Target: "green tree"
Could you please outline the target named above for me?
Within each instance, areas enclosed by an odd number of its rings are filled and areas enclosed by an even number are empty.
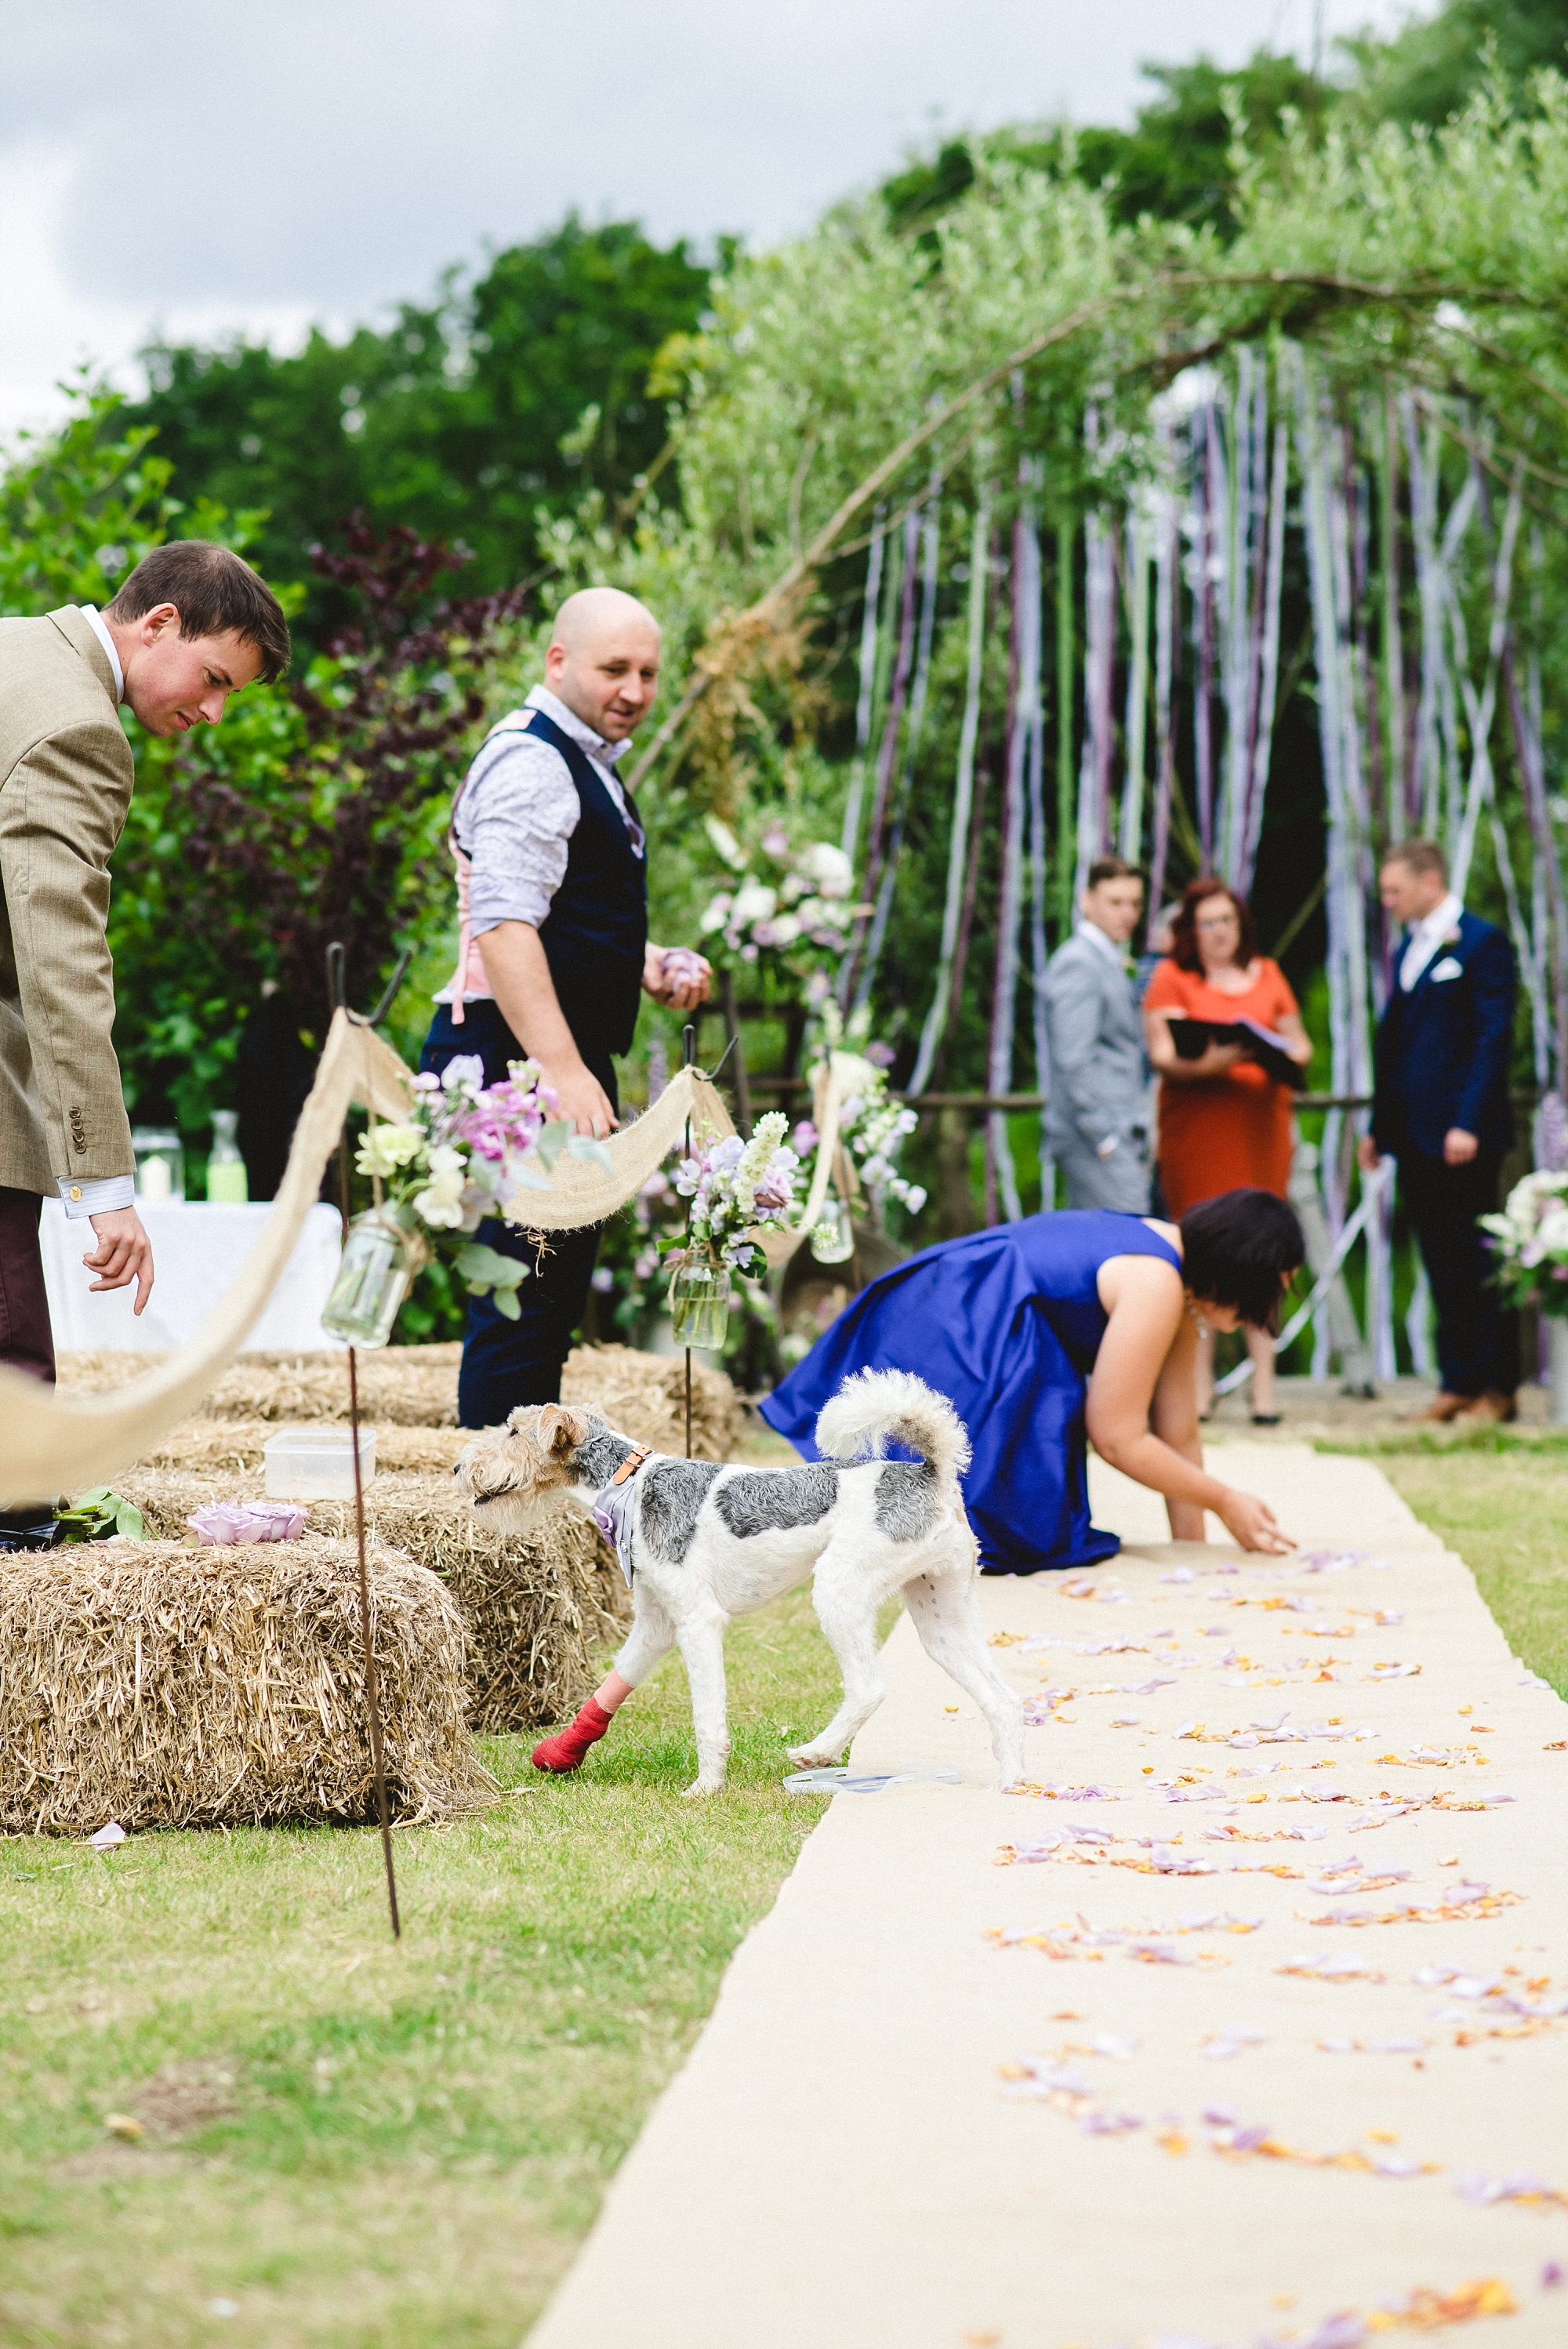
[[[881,195],[893,226],[927,233],[932,222],[968,192],[978,176],[980,153],[1104,190],[1112,219],[1130,225],[1144,216],[1212,227],[1228,239],[1237,233],[1241,220],[1234,117],[1245,121],[1253,160],[1266,159],[1293,124],[1322,129],[1336,100],[1334,88],[1288,57],[1262,49],[1243,67],[1228,72],[1204,57],[1182,67],[1146,66],[1142,73],[1161,93],[1140,109],[1130,130],[1094,126],[1005,129],[979,141],[949,140],[930,160],[917,159],[883,183]]]
[[[1563,0],[1450,0],[1432,19],[1409,25],[1393,39],[1353,38],[1342,44],[1356,64],[1355,103],[1372,119],[1439,125],[1457,115],[1492,64],[1507,81],[1522,86],[1535,68],[1568,65],[1568,8]]]
[[[665,444],[665,415],[645,388],[655,357],[668,337],[696,327],[707,298],[708,277],[680,242],[661,249],[630,222],[587,229],[573,215],[544,239],[502,251],[470,288],[450,273],[429,306],[403,305],[387,331],[361,327],[339,343],[315,331],[299,354],[281,357],[263,346],[155,346],[146,353],[150,390],[125,413],[131,427],[153,429],[181,493],[268,510],[255,543],[256,561],[270,579],[310,578],[304,627],[315,641],[347,616],[334,583],[311,572],[311,549],[337,538],[346,516],[359,512],[380,532],[398,524],[472,552],[464,592],[500,592],[533,566],[540,509],[564,511],[589,488],[617,508]]]

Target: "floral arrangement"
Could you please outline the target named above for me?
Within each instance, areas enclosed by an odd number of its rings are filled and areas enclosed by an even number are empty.
[[[475,1054],[453,1059],[439,1076],[424,1071],[415,1078],[412,1113],[406,1123],[377,1123],[366,1130],[355,1161],[359,1173],[386,1185],[387,1206],[405,1230],[449,1256],[471,1295],[493,1294],[497,1309],[509,1319],[518,1319],[517,1288],[530,1268],[470,1238],[483,1219],[501,1216],[519,1190],[549,1188],[550,1171],[564,1147],[573,1155],[606,1158],[602,1144],[574,1136],[569,1123],[553,1118],[557,1100],[533,1061],[512,1063],[505,1079],[485,1087],[482,1061]]]
[[[917,1112],[891,1100],[886,1073],[893,1053],[885,1044],[868,1040],[869,1007],[847,1021],[830,997],[820,1001],[818,1014],[824,1053],[837,1053],[850,1061],[853,1090],[842,1100],[840,1114],[840,1142],[847,1150],[861,1180],[879,1206],[891,1196],[914,1215],[925,1205],[926,1190],[899,1174],[895,1163],[903,1141],[918,1125]],[[820,1143],[817,1131],[808,1120],[797,1127],[793,1139],[798,1152],[813,1154]]]
[[[1480,1216],[1479,1225],[1493,1237],[1497,1286],[1510,1306],[1533,1305],[1549,1315],[1568,1316],[1568,1172],[1535,1172],[1525,1176],[1511,1190],[1501,1212]]]
[[[680,1163],[676,1180],[676,1193],[691,1202],[688,1252],[707,1248],[725,1267],[754,1278],[766,1269],[766,1256],[752,1236],[758,1229],[786,1229],[794,1205],[800,1162],[796,1152],[782,1140],[789,1123],[781,1112],[769,1112],[758,1120],[749,1143],[732,1133]]]
[[[715,893],[701,917],[700,927],[711,953],[722,960],[755,965],[762,960],[807,977],[829,959],[836,965],[849,943],[855,919],[871,909],[853,904],[853,872],[849,857],[836,845],[818,840],[797,848],[779,821],[771,821],[755,853],[748,854],[727,825],[711,814],[705,820],[709,840],[737,880]]]

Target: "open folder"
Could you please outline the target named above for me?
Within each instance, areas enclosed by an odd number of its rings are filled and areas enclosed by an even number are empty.
[[[1299,1091],[1305,1087],[1306,1071],[1291,1056],[1284,1038],[1246,1018],[1226,1023],[1187,1017],[1171,1017],[1168,1023],[1177,1056],[1184,1060],[1200,1060],[1211,1042],[1240,1046],[1245,1057],[1262,1066],[1272,1078]]]

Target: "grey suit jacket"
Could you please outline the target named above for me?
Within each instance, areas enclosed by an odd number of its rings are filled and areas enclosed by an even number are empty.
[[[134,780],[132,753],[119,719],[110,662],[88,622],[75,607],[66,607],[41,618],[0,619],[0,1185],[51,1196],[58,1177],[84,1181],[132,1174],[135,1164],[111,1033],[115,1010],[112,964],[106,939],[110,857],[123,826]]]
[[[1046,1121],[1047,1139],[1057,1148],[1076,1139],[1096,1149],[1110,1135],[1121,1141],[1147,1123],[1148,1083],[1142,1024],[1131,981],[1115,960],[1096,943],[1075,934],[1049,959],[1043,985],[1050,1053],[1050,1085]]]

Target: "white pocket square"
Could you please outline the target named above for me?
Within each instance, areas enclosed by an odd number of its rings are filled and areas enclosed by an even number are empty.
[[[1432,973],[1433,983],[1451,980],[1462,976],[1462,966],[1455,957],[1448,957],[1437,964]]]

